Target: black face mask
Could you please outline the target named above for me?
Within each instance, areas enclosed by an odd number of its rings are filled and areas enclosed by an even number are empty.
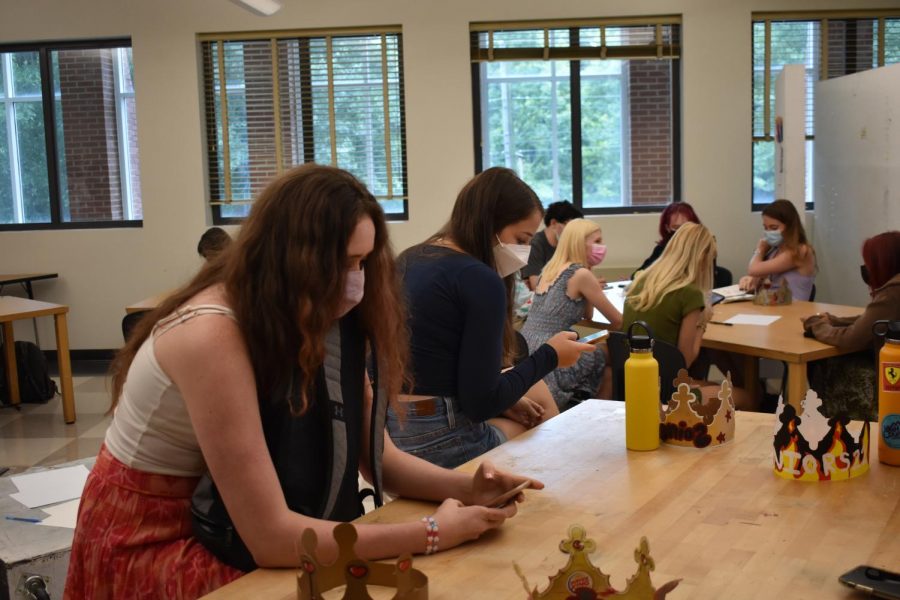
[[[860,271],[861,277],[864,282],[866,285],[870,285],[869,278],[869,272],[867,267],[865,264],[861,264],[863,265],[860,265]]]

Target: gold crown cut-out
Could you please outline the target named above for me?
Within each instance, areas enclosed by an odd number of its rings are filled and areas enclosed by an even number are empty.
[[[680,369],[673,383],[675,390],[670,399],[667,407],[661,407],[660,440],[666,443],[681,446],[699,448],[722,445],[733,440],[735,435],[735,408],[732,397],[732,387],[730,372],[720,384],[716,397],[704,399],[699,385],[689,377],[686,370]]]
[[[610,577],[591,563],[588,555],[596,551],[596,544],[593,539],[587,538],[586,531],[582,526],[575,524],[569,527],[568,537],[560,542],[559,550],[569,556],[567,564],[554,575],[549,578],[549,585],[543,592],[531,587],[518,565],[513,563],[514,568],[524,586],[530,600],[593,600],[604,599],[627,600],[663,600],[666,594],[677,586],[680,580],[669,581],[657,590],[652,585],[649,573],[655,569],[655,564],[649,552],[649,545],[645,536],[641,538],[639,547],[634,551],[634,558],[638,566],[637,572],[627,580],[625,590],[617,591],[610,583]]]
[[[325,592],[346,585],[342,600],[372,600],[367,589],[371,585],[397,589],[391,600],[428,600],[428,580],[426,575],[412,566],[412,557],[408,554],[402,555],[392,564],[365,561],[357,556],[354,547],[359,534],[351,523],[340,523],[334,529],[334,537],[338,545],[338,558],[330,564],[324,564],[316,559],[317,536],[314,530],[308,528],[302,533],[301,543],[304,550],[301,554],[301,565],[297,580],[297,600],[322,600]]]

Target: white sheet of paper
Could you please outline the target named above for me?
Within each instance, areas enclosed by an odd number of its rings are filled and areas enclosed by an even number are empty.
[[[76,525],[78,509],[80,498],[78,498],[56,505],[43,508],[43,511],[49,513],[49,516],[44,518],[39,524],[41,525],[67,528],[74,529]]]
[[[81,496],[89,471],[85,465],[75,466],[49,470],[31,474],[21,475],[10,477],[20,491],[9,495],[29,508],[35,508],[78,498]]]
[[[780,318],[781,316],[748,314],[736,314],[724,322],[736,325],[750,325],[769,326]]]

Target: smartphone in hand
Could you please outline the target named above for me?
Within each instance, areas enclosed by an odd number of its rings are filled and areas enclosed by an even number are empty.
[[[862,565],[840,576],[839,581],[845,585],[869,594],[874,597],[892,600],[900,600],[900,574],[895,573],[874,567]]]
[[[502,508],[514,500],[517,495],[531,485],[531,480],[525,480],[525,481],[489,501],[485,505],[490,508]]]
[[[575,340],[580,343],[584,343],[594,345],[605,339],[608,335],[608,333],[605,329],[594,333]]]

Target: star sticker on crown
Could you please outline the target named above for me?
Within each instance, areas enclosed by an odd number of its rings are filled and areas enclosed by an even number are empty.
[[[544,591],[539,592],[536,587],[532,589],[518,566],[514,562],[514,567],[526,590],[529,600],[592,600],[607,599],[630,600],[663,600],[667,593],[676,587],[680,580],[671,581],[657,589],[653,588],[649,573],[655,569],[655,564],[649,553],[649,546],[646,538],[642,537],[639,546],[633,554],[638,567],[637,572],[627,580],[625,590],[619,591],[611,586],[610,577],[592,564],[587,556],[597,550],[594,540],[587,538],[585,529],[579,525],[571,525],[568,531],[568,538],[561,541],[559,545],[560,551],[569,556],[566,566],[549,578],[550,584]]]
[[[317,536],[313,529],[307,529],[302,533],[301,543],[304,550],[301,554],[301,566],[297,581],[297,600],[323,600],[325,592],[341,586],[347,586],[341,600],[372,600],[367,590],[370,585],[397,589],[391,600],[428,600],[428,578],[420,571],[412,568],[412,557],[407,554],[402,556],[393,564],[364,561],[356,555],[354,548],[358,536],[355,527],[348,523],[340,523],[334,529],[334,537],[338,545],[338,557],[333,563],[326,565],[316,560]],[[335,594],[329,598],[338,598]]]
[[[660,439],[669,444],[699,448],[722,445],[734,439],[735,431],[735,409],[732,398],[732,385],[729,373],[722,382],[714,398],[703,398],[700,386],[689,377],[686,370],[680,369],[673,383],[675,390],[668,404],[668,408],[662,410],[662,421],[660,425]]]

